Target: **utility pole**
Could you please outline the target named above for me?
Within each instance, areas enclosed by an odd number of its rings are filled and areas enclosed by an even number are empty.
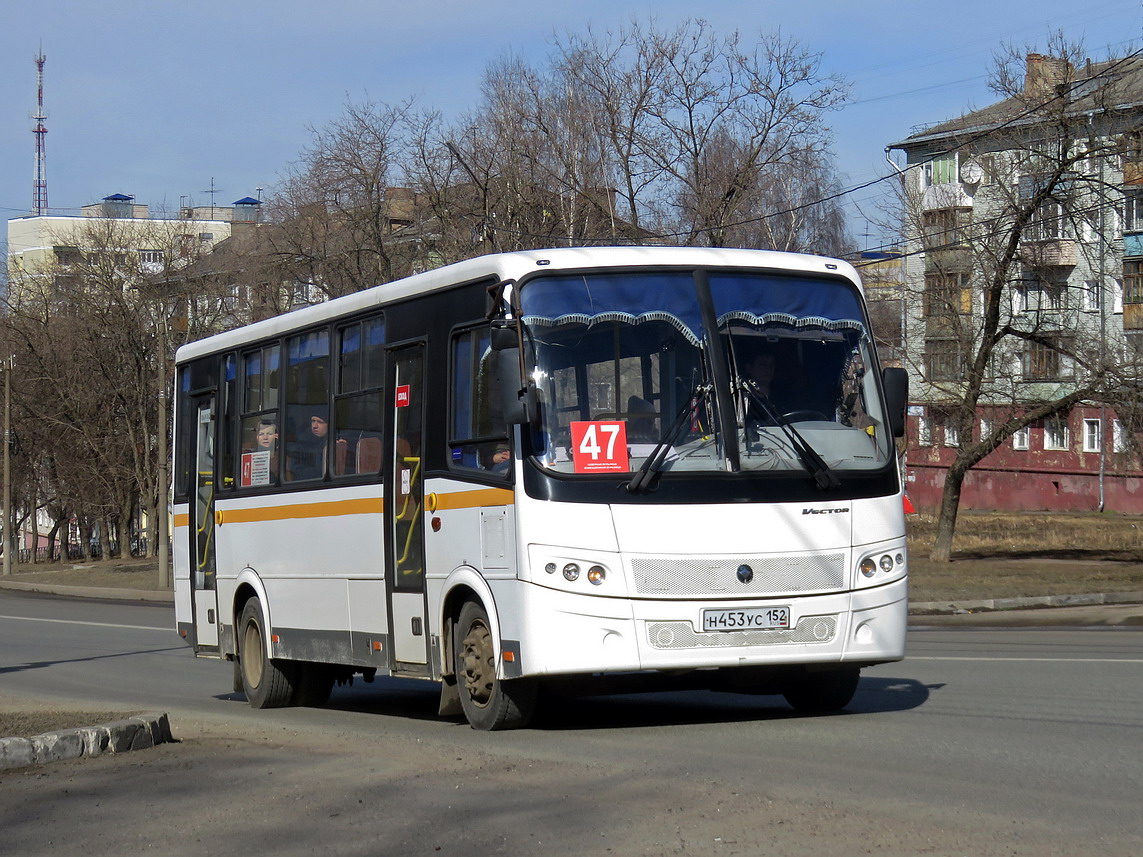
[[[158,370],[159,394],[158,427],[158,488],[155,512],[158,517],[157,524],[159,579],[160,588],[168,591],[171,587],[169,546],[168,467],[167,416],[168,400],[167,368],[168,326],[166,304],[164,300],[160,307],[159,330],[159,353]]]
[[[3,537],[3,576],[10,576],[12,572],[12,555],[14,548],[14,541],[12,537],[11,482],[11,424],[10,419],[11,405],[10,398],[12,369],[14,364],[14,357],[9,356],[2,361],[4,380],[3,448],[3,510],[4,514]]]

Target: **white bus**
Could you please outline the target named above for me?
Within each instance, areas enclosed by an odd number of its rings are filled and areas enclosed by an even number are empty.
[[[177,353],[173,532],[177,629],[198,655],[233,661],[235,684],[255,707],[323,704],[334,686],[359,674],[413,677],[441,683],[441,714],[462,715],[478,730],[526,725],[542,684],[572,681],[601,688],[696,687],[782,695],[798,711],[833,711],[850,703],[862,667],[903,658],[907,615],[905,527],[895,439],[904,433],[905,372],[879,366],[857,273],[842,260],[750,250],[627,247],[538,250],[472,259],[188,344]]]

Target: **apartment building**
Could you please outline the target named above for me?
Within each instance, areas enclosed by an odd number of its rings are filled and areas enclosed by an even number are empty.
[[[212,250],[216,244],[230,237],[234,222],[250,217],[256,201],[248,198],[230,206],[185,207],[175,216],[152,213],[147,205],[138,203],[129,195],[114,194],[81,208],[79,214],[61,214],[29,215],[10,219],[7,226],[9,287],[13,297],[19,297],[19,290],[48,284],[79,263],[85,253],[106,252],[122,264],[144,274],[156,274]]]
[[[1143,477],[1139,453],[1143,350],[1143,61],[1136,58],[1093,64],[1030,53],[1026,58],[1022,91],[964,116],[918,131],[888,148],[901,153],[904,224],[902,342],[911,385],[906,469],[910,498],[919,509],[939,507],[948,469],[968,445],[986,453],[966,475],[960,508],[1020,510],[1101,510],[1143,513]]]

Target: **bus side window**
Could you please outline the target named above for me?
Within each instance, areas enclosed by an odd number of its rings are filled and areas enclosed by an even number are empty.
[[[334,439],[333,476],[337,477],[379,473],[381,468],[381,433],[383,421],[382,390],[384,383],[384,322],[382,316],[340,326],[337,331],[338,360],[334,410],[331,431]]]
[[[491,412],[491,394],[492,355],[489,329],[485,326],[461,332],[454,336],[452,347],[451,419],[449,437],[451,467],[478,470],[502,476],[510,471],[511,450],[505,432],[505,426],[493,424]]]

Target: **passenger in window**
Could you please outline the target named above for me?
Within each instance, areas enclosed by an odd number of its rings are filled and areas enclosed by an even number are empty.
[[[747,420],[767,425],[772,422],[765,409],[754,397],[761,397],[769,408],[779,415],[787,409],[784,392],[776,381],[777,369],[777,356],[771,349],[761,349],[754,352],[743,366],[743,378],[748,388],[754,395],[748,397],[747,408]]]
[[[278,484],[278,424],[271,419],[262,418],[254,427],[254,446],[241,451],[256,453],[257,466],[249,475],[249,483],[243,481],[243,486],[251,487],[269,484]]]
[[[278,436],[278,432],[276,422],[264,419],[259,421],[256,431],[256,446],[255,451],[261,451],[268,450],[275,453]]]
[[[309,427],[299,431],[299,437],[293,444],[289,452],[292,479],[297,480],[317,479],[324,476],[326,464],[326,450],[329,427],[327,410],[323,408],[315,408],[310,410]]]
[[[511,450],[507,443],[502,442],[495,445],[492,452],[488,458],[485,468],[491,472],[501,474],[507,473],[511,465]]]
[[[632,395],[628,398],[626,416],[628,423],[627,436],[628,442],[647,443],[656,443],[659,439],[655,427],[655,422],[658,418],[658,414],[652,403],[638,396]]]

